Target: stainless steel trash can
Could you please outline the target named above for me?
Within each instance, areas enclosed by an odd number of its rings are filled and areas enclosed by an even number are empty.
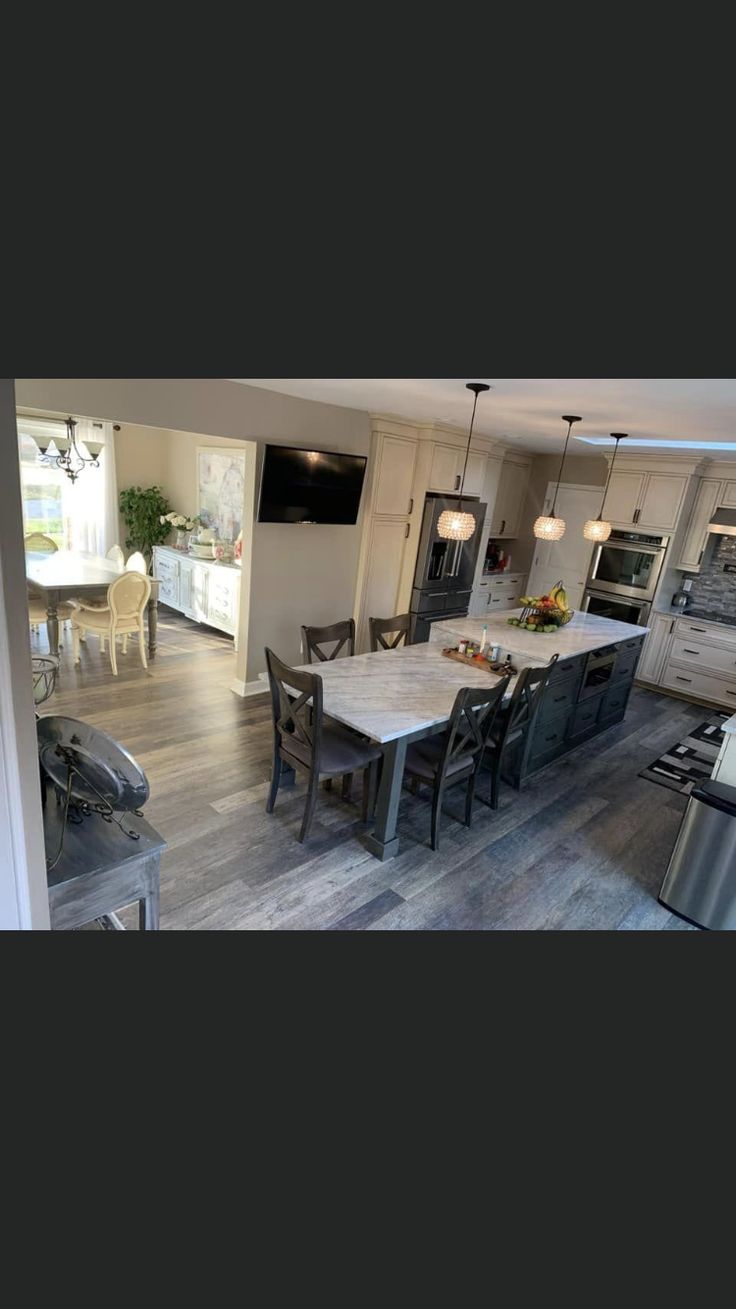
[[[693,790],[658,898],[667,907],[705,928],[736,930],[736,787],[712,781],[706,781]]]

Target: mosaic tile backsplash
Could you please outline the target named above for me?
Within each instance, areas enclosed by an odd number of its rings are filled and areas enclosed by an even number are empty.
[[[736,572],[725,572],[724,567],[727,563],[736,566],[736,537],[710,535],[699,575],[694,577],[686,613],[698,611],[701,617],[711,616],[718,621],[736,623]]]

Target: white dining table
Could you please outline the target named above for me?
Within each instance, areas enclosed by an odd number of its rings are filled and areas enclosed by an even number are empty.
[[[61,601],[82,596],[100,597],[105,595],[108,587],[126,569],[108,558],[92,553],[60,550],[53,552],[26,552],[26,578],[31,591],[43,597],[47,607],[47,629],[50,654],[58,654],[59,627],[58,606]],[[152,578],[151,595],[147,606],[148,648],[151,657],[155,654],[157,642],[157,616],[158,582]]]
[[[381,861],[395,857],[399,851],[397,821],[408,744],[440,732],[448,724],[458,689],[475,686],[487,690],[503,679],[489,671],[454,661],[443,655],[441,643],[426,643],[397,649],[337,659],[316,665],[301,666],[298,671],[318,674],[323,681],[323,713],[383,746],[383,761],[376,811],[375,829],[366,838],[367,848]],[[515,682],[514,677],[509,684],[509,695]]]

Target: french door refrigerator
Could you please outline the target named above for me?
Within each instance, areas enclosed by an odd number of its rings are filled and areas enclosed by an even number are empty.
[[[457,509],[457,497],[430,495],[426,497],[410,607],[411,617],[410,642],[415,643],[425,642],[429,638],[431,622],[444,618],[464,617],[468,614],[478,556],[481,545],[487,506],[476,499],[463,496],[462,508],[476,517],[476,530],[466,542],[445,539],[438,534],[437,525],[443,511]]]

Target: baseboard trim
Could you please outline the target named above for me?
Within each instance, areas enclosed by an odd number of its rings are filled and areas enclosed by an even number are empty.
[[[268,685],[261,680],[247,683],[241,680],[237,679],[231,683],[231,691],[242,698],[246,698],[268,692]]]

